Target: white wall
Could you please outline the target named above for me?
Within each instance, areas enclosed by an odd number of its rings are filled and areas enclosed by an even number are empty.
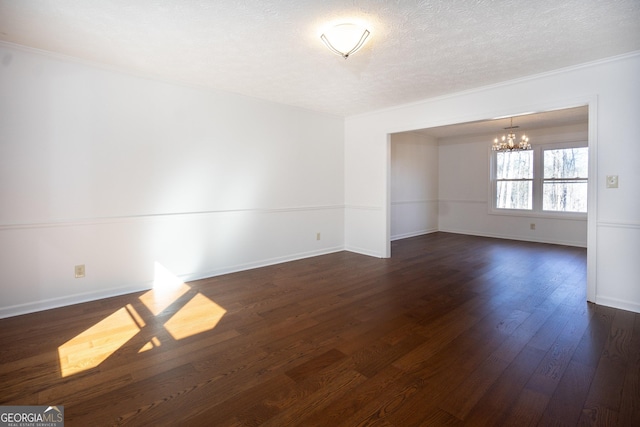
[[[0,317],[148,288],[153,283],[155,262],[186,280],[339,250],[344,248],[344,153],[344,119],[230,94],[213,92],[130,75],[0,43],[0,273]],[[74,279],[74,268],[78,264],[86,264],[86,278]]]
[[[435,139],[416,133],[402,133],[391,135],[390,157],[391,161],[390,181],[391,201],[391,240],[410,237],[437,231],[438,227],[438,148]]]
[[[439,207],[438,227],[440,231],[529,241],[587,247],[587,220],[570,217],[560,218],[538,215],[499,215],[490,213],[489,161],[491,141],[496,136],[487,134],[443,139],[438,139],[440,171],[438,179],[439,187]],[[525,130],[536,149],[550,143],[578,142],[586,144],[588,139],[588,124],[575,125]],[[530,229],[530,223],[535,224],[535,230]]]
[[[461,93],[347,118],[345,132],[345,245],[351,250],[383,257],[390,255],[389,174],[388,134],[535,111],[589,104],[590,181],[588,239],[588,296],[593,302],[640,312],[640,176],[640,144],[629,144],[629,136],[640,134],[640,53],[629,55]],[[619,175],[620,188],[606,189],[605,175]]]

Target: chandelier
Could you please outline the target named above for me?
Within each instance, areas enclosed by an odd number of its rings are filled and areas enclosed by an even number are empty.
[[[511,123],[509,127],[503,128],[508,131],[507,135],[503,135],[501,139],[495,138],[492,145],[492,151],[512,151],[531,150],[532,148],[529,142],[529,138],[523,134],[519,142],[516,141],[516,136],[513,130],[519,128],[519,126],[513,126],[513,119],[511,116]]]

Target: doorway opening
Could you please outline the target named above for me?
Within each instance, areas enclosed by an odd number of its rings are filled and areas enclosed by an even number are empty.
[[[514,123],[529,136],[531,145],[537,150],[564,144],[588,147],[588,213],[538,211],[532,212],[496,210],[494,201],[495,193],[491,176],[492,141],[499,134],[504,133],[503,125],[510,117],[440,126],[389,134],[388,218],[389,255],[392,241],[439,231],[588,248],[595,248],[595,199],[596,195],[595,174],[595,123],[592,116],[596,105],[590,104],[525,115],[514,115]],[[595,251],[588,251],[587,300],[595,301]],[[536,176],[535,197],[541,199],[543,178]]]

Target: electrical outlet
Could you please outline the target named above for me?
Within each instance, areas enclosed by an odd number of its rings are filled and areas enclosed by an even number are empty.
[[[316,240],[319,240],[317,241],[321,240],[321,234],[319,231],[316,235]]]
[[[74,271],[75,269],[75,278],[84,278],[85,276],[85,265],[76,265]]]
[[[530,230],[534,230],[536,229],[536,225],[535,223],[531,223],[530,226]]]

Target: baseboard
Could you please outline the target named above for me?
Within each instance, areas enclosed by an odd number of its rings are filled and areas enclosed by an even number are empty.
[[[204,279],[238,272],[245,271],[268,266],[319,256],[346,250],[342,245],[330,248],[324,248],[321,250],[309,251],[287,256],[271,258],[251,263],[240,264],[224,268],[191,274],[179,275],[178,277],[185,282]]]
[[[472,231],[454,229],[440,228],[438,231],[456,234],[468,235],[482,237],[495,238],[509,240],[527,241],[527,242],[551,244],[569,246],[587,248],[586,242],[580,242],[560,240],[539,238],[533,238],[528,236],[508,235],[489,233],[480,233]]]
[[[636,303],[609,297],[596,295],[596,304],[618,309],[626,310],[631,312],[640,313],[640,303]]]
[[[108,289],[94,292],[83,293],[66,296],[6,307],[0,308],[0,319],[22,315],[87,302],[128,294],[147,290],[151,289],[153,282],[149,282],[124,287]]]
[[[81,293],[72,295],[5,307],[0,307],[0,319],[22,315],[56,308],[113,297],[149,290],[153,287],[153,281],[149,281],[121,287],[102,290],[94,292]],[[185,282],[223,275],[297,260],[307,258],[343,251],[345,248],[340,246],[320,250],[304,252],[286,256],[267,259],[257,262],[237,265],[222,269],[179,275],[178,277]]]
[[[408,238],[429,234],[439,231],[436,227],[431,229],[423,230],[414,232],[399,234],[400,235],[391,236],[390,240],[392,241],[405,239]]]
[[[384,258],[383,254],[381,252],[371,251],[367,249],[357,247],[353,246],[346,246],[344,250],[355,253],[368,256],[379,258]]]

